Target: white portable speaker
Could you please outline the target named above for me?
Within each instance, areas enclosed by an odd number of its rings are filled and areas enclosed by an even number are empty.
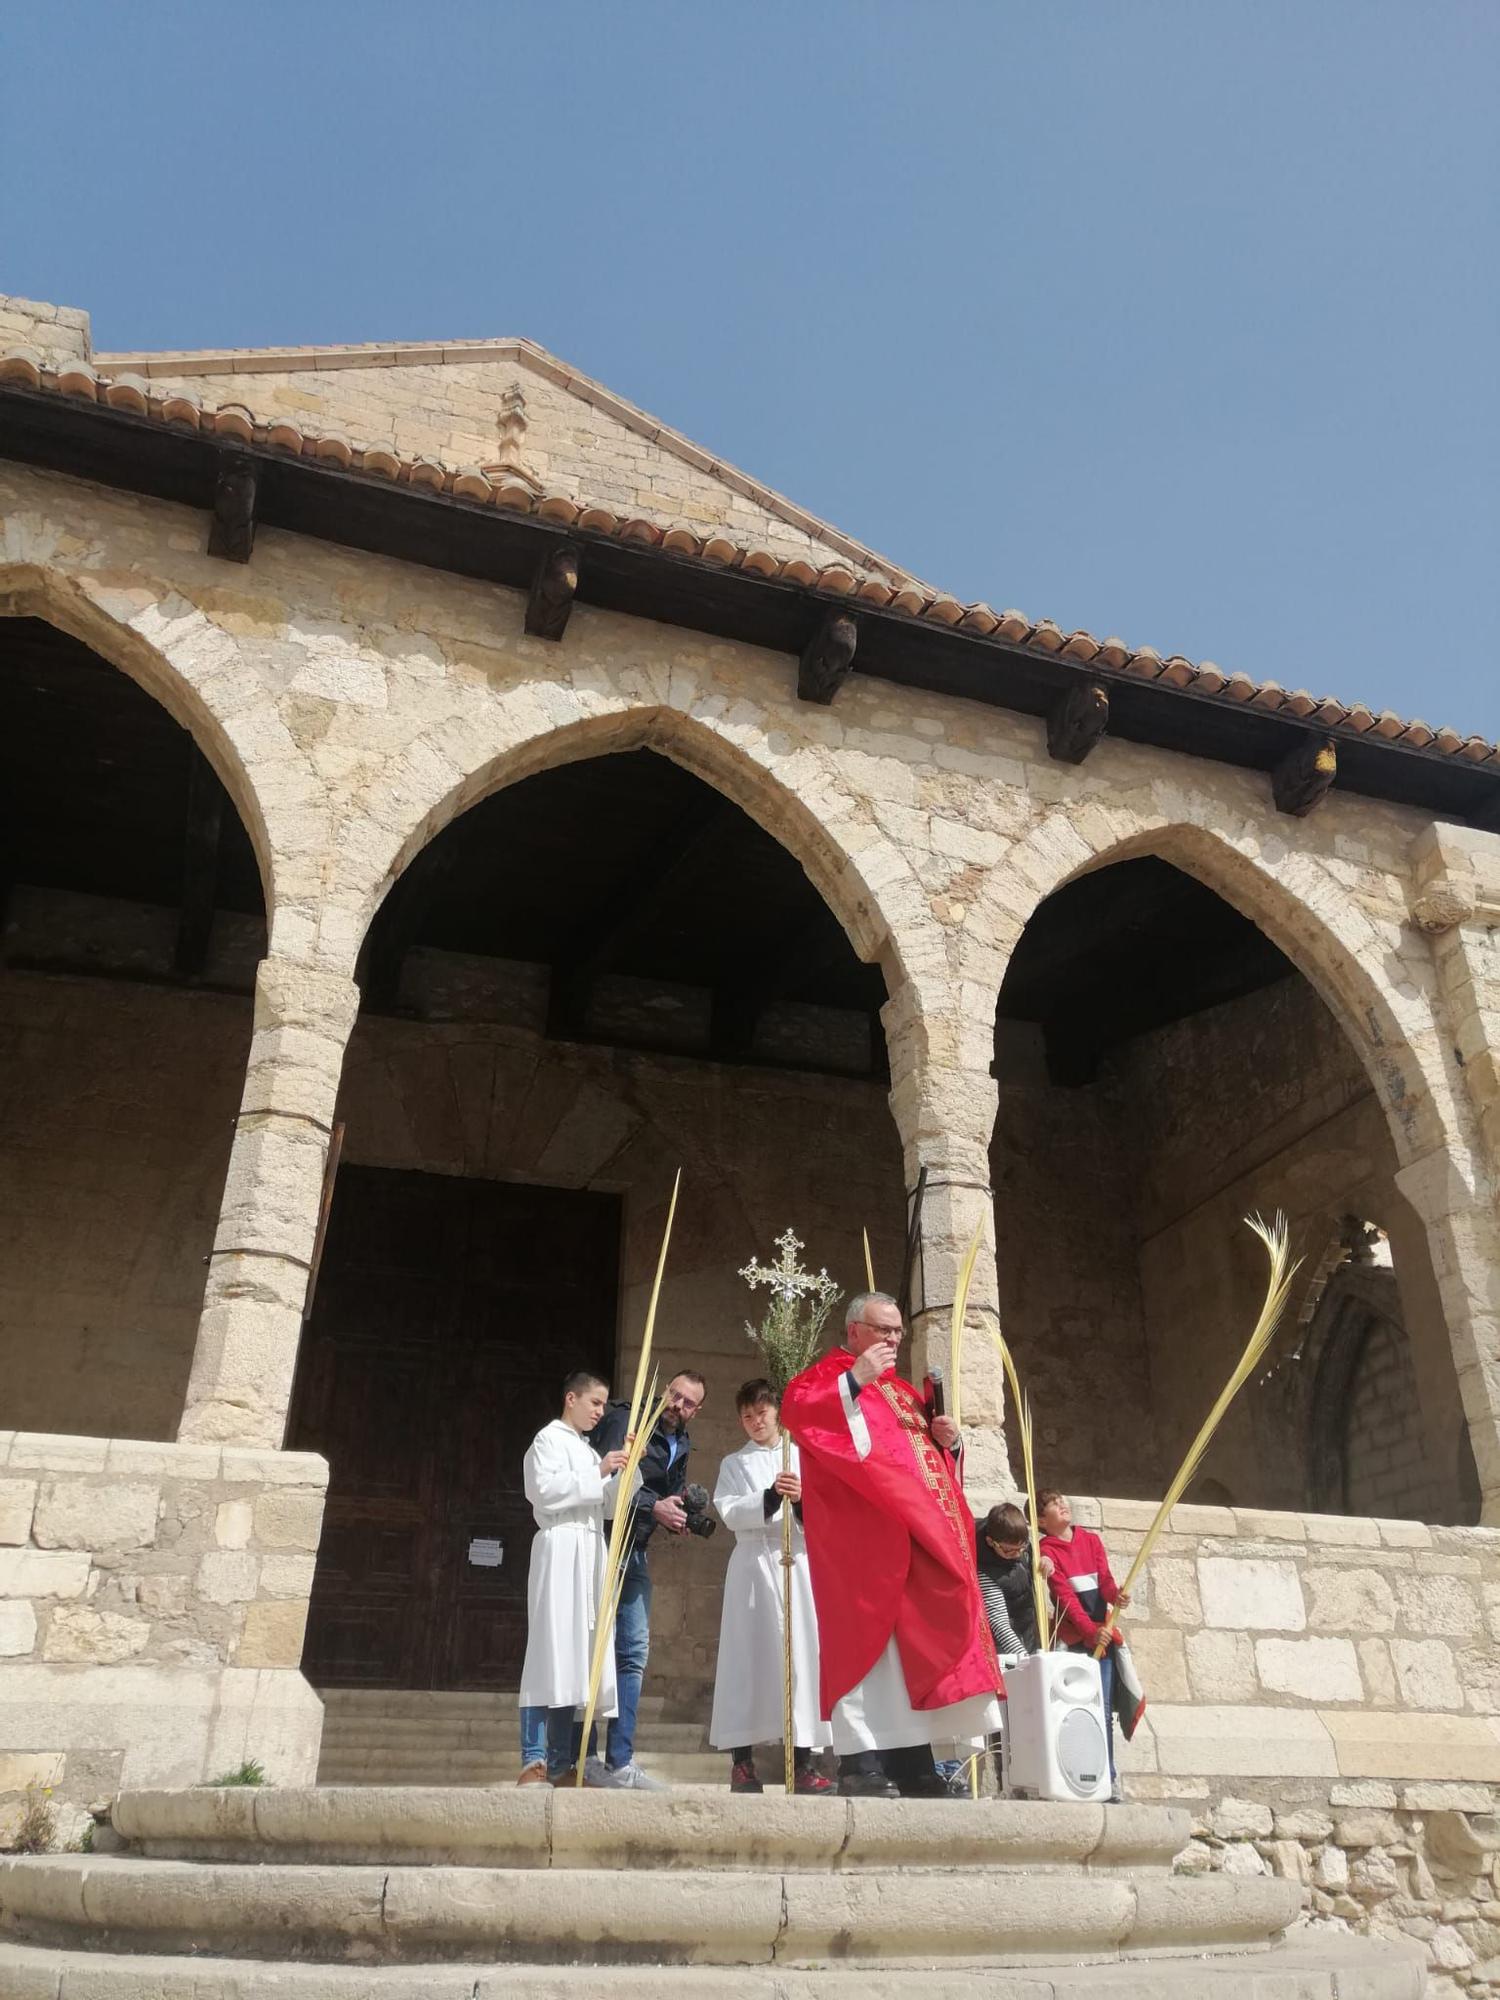
[[[1003,1747],[1003,1792],[1009,1796],[1054,1801],[1108,1802],[1111,1786],[1099,1663],[1087,1655],[1050,1650],[1030,1655],[1005,1670],[1005,1725]]]

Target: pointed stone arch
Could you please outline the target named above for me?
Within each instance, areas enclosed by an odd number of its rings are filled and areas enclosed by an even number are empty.
[[[336,892],[350,914],[350,943],[356,952],[380,906],[407,866],[444,828],[491,793],[563,764],[642,749],[652,750],[684,768],[737,805],[797,860],[865,963],[880,963],[891,995],[911,984],[940,1005],[939,979],[946,976],[945,945],[909,858],[879,830],[839,774],[836,759],[818,745],[780,748],[753,728],[740,729],[671,704],[602,704],[596,695],[553,684],[541,714],[534,690],[497,698],[486,710],[488,745],[475,744],[472,724],[466,725],[461,743],[426,736],[404,754],[391,773],[384,824],[366,826],[358,843],[359,873],[347,869]]]
[[[184,600],[137,582],[121,588],[32,561],[12,561],[0,532],[0,617],[38,618],[71,636],[144,690],[187,733],[218,776],[251,841],[261,881],[269,935],[285,902],[276,829],[268,822],[259,777],[268,749],[296,752],[268,697],[262,703],[246,702],[249,681],[240,664],[234,639]]]

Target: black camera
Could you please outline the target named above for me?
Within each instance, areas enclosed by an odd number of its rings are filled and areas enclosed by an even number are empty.
[[[708,1514],[710,1496],[705,1487],[696,1483],[688,1483],[684,1488],[681,1496],[685,1514],[685,1525],[688,1532],[699,1537],[709,1538],[716,1533],[718,1522]]]

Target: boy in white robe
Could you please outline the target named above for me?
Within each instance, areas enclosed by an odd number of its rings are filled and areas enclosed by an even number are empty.
[[[725,1579],[710,1742],[732,1756],[731,1791],[756,1794],[764,1790],[753,1761],[754,1744],[780,1741],[784,1732],[782,1550],[782,1510],[794,1508],[790,1594],[794,1651],[795,1792],[806,1795],[831,1794],[832,1783],[812,1768],[812,1754],[831,1744],[831,1729],[819,1715],[819,1666],[817,1628],[800,1517],[801,1488],[797,1447],[792,1445],[790,1470],[784,1471],[777,1403],[769,1382],[761,1378],[742,1385],[735,1402],[748,1442],[721,1462],[713,1498],[717,1512],[736,1537]]]
[[[589,1371],[579,1370],[565,1381],[563,1414],[537,1434],[524,1460],[524,1488],[538,1524],[531,1551],[528,1587],[528,1637],[519,1693],[523,1767],[519,1784],[568,1782],[576,1763],[579,1731],[574,1712],[587,1704],[594,1634],[607,1560],[604,1520],[627,1456],[622,1449],[598,1457],[585,1440],[605,1411],[609,1386]],[[601,1719],[617,1712],[613,1647],[606,1647],[597,1710]]]

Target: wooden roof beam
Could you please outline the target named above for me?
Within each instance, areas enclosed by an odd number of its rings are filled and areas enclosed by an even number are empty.
[[[568,543],[551,550],[543,556],[536,568],[525,612],[524,628],[527,634],[552,641],[561,641],[567,626],[579,586],[582,553],[576,544]]]
[[[858,638],[858,625],[850,613],[841,610],[828,612],[801,654],[798,678],[798,699],[821,705],[830,705],[852,670]]]
[[[254,545],[259,478],[255,461],[241,450],[226,449],[221,452],[216,475],[207,548],[208,555],[242,564],[249,562]]]
[[[1334,783],[1337,775],[1337,751],[1333,737],[1308,734],[1292,748],[1272,770],[1272,793],[1277,810],[1292,816],[1305,817],[1320,803]]]
[[[1081,764],[1106,732],[1109,719],[1109,698],[1107,690],[1100,684],[1091,682],[1071,687],[1050,709],[1047,716],[1047,748],[1052,759],[1075,765]]]

